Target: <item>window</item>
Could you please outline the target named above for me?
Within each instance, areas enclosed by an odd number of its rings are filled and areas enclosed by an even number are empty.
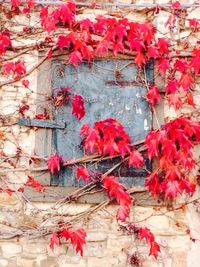
[[[52,61],[52,87],[54,93],[61,88],[68,87],[72,88],[72,92],[80,95],[84,98],[86,115],[79,121],[71,114],[71,107],[67,104],[61,107],[56,108],[54,121],[59,127],[53,127],[52,149],[52,153],[56,150],[65,160],[79,158],[83,156],[83,151],[80,145],[81,141],[79,132],[82,125],[88,123],[93,126],[95,121],[102,120],[111,117],[118,120],[124,127],[131,138],[132,142],[139,140],[144,139],[147,133],[152,127],[152,114],[148,104],[145,99],[146,92],[146,88],[138,82],[138,69],[131,60],[100,60],[89,63],[82,63],[76,71],[73,66],[67,65],[58,60]],[[146,172],[143,168],[139,170],[122,167],[115,171],[115,175],[119,176],[120,181],[128,186],[135,185],[143,185]],[[51,180],[51,185],[70,186],[78,186],[82,184],[76,180],[75,167],[70,167],[62,170],[58,175],[54,175]],[[106,171],[116,160],[108,162],[100,163],[100,170]],[[152,65],[146,67],[146,75],[148,80],[152,78]],[[148,169],[150,164],[146,158],[146,165]],[[65,124],[66,122],[66,127],[60,127]],[[89,168],[96,168],[90,165]]]

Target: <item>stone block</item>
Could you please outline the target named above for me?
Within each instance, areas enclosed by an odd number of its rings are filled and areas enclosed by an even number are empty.
[[[8,261],[7,259],[0,258],[0,266],[3,267],[7,267],[9,262]]]
[[[87,257],[104,257],[108,252],[106,248],[106,242],[87,242],[85,247],[84,250],[84,256]]]
[[[23,257],[18,257],[16,260],[16,266],[19,267],[17,266],[22,267],[35,267],[36,262],[34,258],[30,257],[22,256]]]
[[[107,267],[111,267],[113,265],[111,264],[110,266],[108,259],[109,258],[101,258],[99,259],[95,257],[90,257],[89,256],[88,261],[87,267],[105,267],[103,266]]]
[[[120,236],[116,238],[108,238],[107,247],[107,249],[113,252],[119,252],[123,250],[121,249],[128,249],[132,243],[133,241],[131,236]]]
[[[169,219],[168,217],[163,215],[159,216],[155,216],[157,215],[150,217],[147,221],[147,225],[149,225],[149,226],[153,231],[158,232],[156,231],[161,232],[166,232],[166,231],[169,227]]]
[[[40,263],[40,267],[59,267],[57,260],[57,258],[55,257],[48,257],[48,258],[41,261]]]
[[[87,242],[90,241],[94,241],[99,242],[97,241],[102,241],[106,240],[108,235],[107,232],[100,232],[96,231],[94,232],[88,232],[87,235]]]
[[[2,244],[1,247],[2,252],[5,257],[13,257],[11,256],[16,255],[22,252],[22,246],[20,244],[14,243],[4,243],[6,244]]]
[[[46,245],[45,243],[36,243],[38,242],[32,243],[28,243],[27,241],[27,243],[23,245],[23,252],[31,254],[45,254],[47,252]]]
[[[187,260],[187,255],[186,251],[179,252],[177,251],[173,253],[172,258],[172,266],[175,267],[188,267]],[[196,266],[199,266],[199,262],[198,265]]]

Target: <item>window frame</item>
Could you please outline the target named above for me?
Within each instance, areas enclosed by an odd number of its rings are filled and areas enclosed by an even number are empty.
[[[51,185],[51,175],[49,171],[42,171],[37,173],[32,172],[29,174],[37,179],[40,183],[44,185],[45,191],[44,193],[38,192],[33,188],[29,187],[26,187],[24,193],[28,199],[32,201],[39,202],[48,202],[50,203],[55,202],[69,195],[78,188],[74,186],[68,186],[64,187],[57,185]],[[65,53],[64,55],[59,52],[55,52],[52,57],[52,58],[40,65],[37,70],[37,88],[36,93],[50,95],[52,94],[51,73],[52,62],[55,58],[61,60],[67,61],[67,56]],[[35,139],[34,150],[36,155],[42,157],[46,158],[52,154],[52,146],[53,132],[51,128],[45,127],[47,128],[39,128],[35,133]],[[161,95],[161,101],[159,105],[155,108],[156,114],[152,112],[152,129],[158,128],[158,121],[160,125],[163,124],[164,118],[164,97],[165,96]],[[107,199],[107,195],[103,192],[97,192],[97,193],[86,195],[82,197],[81,196],[77,203],[89,203],[87,204],[99,203]],[[144,186],[136,186],[132,185],[131,190],[136,198],[143,199],[141,205],[145,203],[149,205],[149,199],[150,195],[148,195]],[[45,103],[46,106],[40,104],[40,95],[37,95],[36,104],[36,113],[42,113],[45,107],[52,115],[53,113],[53,107],[50,107],[47,100]],[[123,55],[119,55],[117,58],[119,60],[133,60],[132,56]],[[100,58],[100,60],[110,60],[117,59],[110,53],[106,58]],[[153,64],[154,67],[153,72],[153,77],[156,77],[155,72],[155,68],[156,64]],[[39,58],[44,57],[44,53],[39,53]],[[153,161],[153,168],[157,164]],[[152,198],[152,205],[156,203],[154,201]],[[161,81],[160,85],[164,84]]]

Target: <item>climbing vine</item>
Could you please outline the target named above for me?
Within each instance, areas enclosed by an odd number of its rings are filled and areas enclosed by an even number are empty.
[[[199,39],[195,37],[199,32],[199,21],[195,18],[188,18],[187,10],[182,7],[180,1],[173,1],[167,9],[170,14],[165,24],[166,29],[170,31],[171,38],[163,37],[152,22],[137,22],[129,20],[118,14],[112,14],[108,16],[96,16],[93,20],[86,18],[77,20],[77,16],[81,11],[74,2],[64,2],[57,6],[43,6],[31,0],[26,1],[16,0],[11,0],[9,4],[0,4],[0,11],[4,19],[13,21],[17,17],[21,16],[29,20],[32,16],[36,16],[37,20],[36,26],[22,26],[20,31],[16,32],[9,24],[0,22],[0,70],[2,77],[0,84],[1,89],[19,83],[32,94],[29,75],[42,64],[52,58],[55,52],[63,53],[67,56],[65,64],[73,64],[75,71],[81,63],[87,61],[89,65],[95,58],[105,58],[111,55],[117,59],[122,54],[132,57],[132,61],[138,68],[138,80],[147,90],[145,101],[147,101],[156,117],[155,106],[160,104],[162,89],[159,84],[147,80],[144,67],[153,60],[156,62],[155,67],[157,74],[165,85],[165,102],[178,113],[174,120],[166,120],[164,125],[148,133],[144,141],[131,143],[131,139],[121,124],[114,118],[107,118],[101,121],[96,121],[94,125],[84,124],[80,131],[83,158],[73,160],[65,159],[56,153],[46,158],[46,165],[34,169],[34,171],[48,170],[53,174],[58,173],[65,168],[76,166],[76,179],[84,181],[85,185],[65,198],[60,200],[50,212],[51,216],[55,215],[56,207],[76,200],[82,195],[87,193],[96,188],[108,193],[110,199],[89,209],[82,214],[62,221],[58,219],[51,228],[35,229],[42,235],[50,235],[50,246],[52,250],[64,240],[69,240],[77,252],[83,255],[86,233],[82,228],[73,230],[72,224],[81,217],[85,217],[111,203],[116,203],[120,206],[117,211],[116,218],[124,232],[139,239],[145,239],[150,248],[149,254],[157,258],[160,251],[160,247],[151,231],[147,228],[136,225],[130,221],[130,211],[134,200],[131,195],[131,191],[118,182],[118,178],[112,174],[116,168],[124,164],[129,168],[145,168],[144,156],[157,161],[157,167],[150,171],[146,169],[147,175],[145,184],[148,191],[159,201],[175,201],[181,194],[193,195],[199,182],[199,160],[195,158],[194,149],[200,142],[199,108],[194,96],[198,94],[198,78],[200,67],[200,52]],[[77,124],[83,118],[86,112],[83,97],[75,93],[67,86],[59,88],[54,95],[48,97],[47,101],[57,108],[66,105],[70,105],[72,114],[77,118]],[[45,187],[36,178],[29,175],[24,185],[14,189],[8,178],[5,180],[3,175],[8,171],[21,171],[9,156],[1,151],[2,159],[2,183],[0,190],[9,194],[17,194],[23,198],[24,186],[30,186],[40,192],[45,192]],[[105,173],[92,171],[86,167],[85,163],[106,161],[117,157],[119,162]],[[28,67],[22,56],[33,50],[45,52],[44,58],[34,66]],[[196,38],[195,46],[191,47],[187,38],[180,44],[180,32],[176,32],[181,20],[185,22],[183,28],[190,31],[189,37]],[[28,39],[40,37],[36,43],[29,45],[25,43],[17,46],[13,36]],[[30,108],[29,103],[23,101],[18,109],[19,116],[25,118]],[[48,120],[51,116],[45,109],[43,114],[34,114],[36,119]],[[158,5],[149,11],[154,18],[164,8]],[[181,109],[188,104],[193,112],[184,114]],[[37,162],[38,158],[35,154],[29,160],[30,164]],[[20,147],[14,156],[19,160],[22,152]],[[0,139],[4,140],[4,132],[0,130]],[[137,256],[132,256],[131,261],[138,262]],[[120,77],[120,70],[115,70],[116,77]],[[10,167],[3,167],[6,162]],[[4,123],[6,118],[1,118]],[[26,234],[23,230],[21,234]]]

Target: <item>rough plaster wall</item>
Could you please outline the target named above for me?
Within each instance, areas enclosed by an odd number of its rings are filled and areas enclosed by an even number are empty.
[[[137,242],[131,236],[127,237],[120,231],[115,219],[116,207],[112,206],[93,215],[90,220],[81,221],[78,226],[85,227],[87,234],[87,244],[85,248],[83,258],[76,254],[70,245],[67,243],[58,248],[53,252],[49,249],[49,238],[43,238],[33,239],[16,237],[9,240],[9,235],[0,241],[0,266],[15,267],[73,267],[77,266],[82,267],[122,267],[129,266],[127,260],[127,256],[136,251],[140,252],[144,260],[143,267],[199,267],[200,257],[200,242],[191,242],[186,232],[188,225],[195,238],[200,239],[200,216],[198,211],[192,205],[183,210],[178,210],[174,212],[166,212],[166,208],[161,208],[157,210],[150,206],[133,208],[131,216],[133,220],[150,228],[156,236],[156,241],[160,242],[162,252],[157,261],[148,256],[148,247],[143,241]],[[0,89],[0,115],[6,115],[15,121],[15,112],[18,108],[21,100],[29,98],[28,102],[31,108],[25,115],[33,117],[38,106],[41,108],[45,97],[38,99],[36,95],[31,93],[28,89],[23,88],[20,83],[16,83],[18,90],[12,85]],[[28,229],[36,227],[40,223],[40,218],[33,214],[31,205],[24,207],[17,199],[1,193],[0,198],[0,223],[6,221],[11,223],[20,228]],[[2,128],[6,133],[5,139],[1,141],[0,147],[4,141],[4,152],[11,157],[16,151],[18,147],[22,148],[24,157],[17,164],[18,167],[22,167],[27,166],[27,155],[31,155],[35,154],[35,131],[25,127],[19,128],[16,124],[15,126]],[[153,21],[158,28],[160,37],[163,33],[170,38],[170,33],[164,26],[169,14],[165,11],[161,11]],[[127,9],[126,15],[128,19],[136,21],[141,21],[152,18],[142,11],[138,12],[131,11]],[[108,15],[107,9],[97,10],[85,9],[79,18],[93,18],[97,14]],[[89,205],[78,204],[76,205],[65,206],[62,212],[66,211],[73,214],[87,209]],[[37,80],[38,74],[36,70],[28,78],[31,84],[30,89],[35,92],[38,90],[37,85]],[[27,176],[27,173],[21,173],[9,174],[10,179],[23,183]],[[38,54],[32,53],[22,58],[26,61],[24,62],[31,64],[38,61]],[[164,116],[169,118],[177,115],[175,111],[165,105],[164,108]],[[46,210],[53,204],[47,203],[34,203],[40,208]],[[199,10],[190,10],[190,18],[199,18]],[[9,230],[9,223],[7,227],[2,225],[0,232],[4,233],[4,229]],[[153,3],[154,1],[137,0],[138,3]],[[196,104],[200,103],[199,97],[195,95],[194,99]],[[186,37],[188,33],[186,31],[181,33],[182,38]],[[129,0],[121,0],[121,2],[129,3]],[[159,3],[166,3],[169,1],[156,1]],[[196,41],[196,38],[191,38],[190,42]],[[192,1],[181,1],[181,3],[188,3]],[[181,111],[188,112],[188,107]],[[35,40],[25,40],[30,43]],[[115,7],[111,11],[116,12]],[[35,23],[27,21],[26,23]],[[180,226],[177,226],[177,221]]]

